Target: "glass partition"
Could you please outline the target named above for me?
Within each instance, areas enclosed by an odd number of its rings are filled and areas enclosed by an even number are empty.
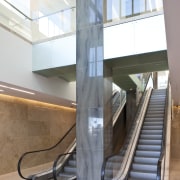
[[[105,22],[109,22],[111,21],[123,19],[144,14],[150,13],[155,11],[159,11],[163,9],[163,4],[162,0],[106,0],[105,5],[106,12],[105,10]]]
[[[61,5],[60,1],[52,1],[57,3],[49,2],[51,6],[48,6],[48,4],[42,1],[33,2],[32,0],[27,2],[23,4],[21,1],[9,0],[0,0],[0,23],[7,28],[8,28],[21,36],[31,42],[36,43],[43,40],[47,40],[54,37],[58,38],[58,37],[66,34],[71,33],[76,31],[76,8],[75,1],[71,2],[66,0]],[[162,0],[104,0],[104,23],[115,22],[122,23],[120,21],[128,18],[145,14],[150,14],[153,12],[161,12],[163,9],[163,5]]]

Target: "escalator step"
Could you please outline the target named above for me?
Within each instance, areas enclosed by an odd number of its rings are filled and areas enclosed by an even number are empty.
[[[149,180],[156,180],[157,174],[156,176],[156,171],[152,171],[151,173],[149,172],[143,171],[145,172],[137,171],[132,171],[134,170],[130,171],[130,178],[138,178],[138,180],[146,180],[144,179]]]
[[[72,174],[76,174],[76,167],[69,166],[65,166],[64,168],[64,172]]]
[[[159,159],[158,157],[152,157],[154,158],[150,157],[141,157],[135,156],[134,158],[134,162],[137,163],[151,164],[157,164],[157,163]]]
[[[132,166],[132,170],[137,171],[142,171],[151,172],[155,172],[157,169],[157,165],[147,164],[133,163]]]
[[[163,125],[158,125],[150,126],[146,125],[148,126],[144,125],[142,129],[143,130],[162,130],[163,129]]]
[[[163,140],[154,140],[146,139],[148,140],[140,139],[139,138],[138,144],[145,145],[161,145],[162,141]]]
[[[136,150],[135,155],[141,157],[160,157],[160,152],[158,151],[153,151],[147,150],[149,151],[140,150]]]
[[[159,126],[159,125],[163,126],[163,121],[154,121],[156,122],[148,121],[150,122],[147,121],[143,123],[143,126],[157,126],[155,125]]]
[[[156,135],[152,134],[154,135],[150,134],[146,135],[148,134],[140,134],[140,139],[148,139],[155,140],[153,139],[157,140],[161,140],[162,139],[162,135]]]
[[[156,151],[160,151],[161,150],[161,146],[159,145],[138,145],[137,148],[137,150],[145,150]]]
[[[160,135],[162,134],[162,130],[141,130],[142,135],[143,134],[147,134]]]

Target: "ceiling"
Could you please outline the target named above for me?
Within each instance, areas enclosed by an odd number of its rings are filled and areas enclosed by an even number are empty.
[[[112,69],[112,72],[113,82],[120,86],[121,88],[125,90],[134,89],[136,88],[136,84],[133,81],[129,76],[131,74],[136,74],[148,72],[152,72],[159,71],[168,70],[167,52],[168,51],[164,50],[162,51],[152,52],[141,54],[132,55],[132,56],[119,57],[111,59],[106,59],[105,62],[108,67]],[[76,68],[75,63],[74,65],[62,67],[59,67],[35,71],[35,73],[39,74],[48,78],[53,77],[58,77],[63,79],[69,82],[77,80],[76,79]]]

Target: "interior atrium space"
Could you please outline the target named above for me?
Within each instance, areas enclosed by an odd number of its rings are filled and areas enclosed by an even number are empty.
[[[173,0],[43,0],[0,0],[0,140],[0,180],[121,180],[180,180],[180,83],[179,78],[180,58],[180,24],[177,20],[180,15],[180,1]]]

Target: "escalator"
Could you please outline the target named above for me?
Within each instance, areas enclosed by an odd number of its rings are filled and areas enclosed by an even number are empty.
[[[72,153],[67,159],[65,163],[59,168],[57,168],[59,163],[61,163],[61,155],[55,160],[53,169],[53,176],[55,180],[71,180],[76,179],[76,153]],[[112,108],[113,114],[113,127],[115,127],[115,124],[118,123],[118,118],[122,112],[125,104],[125,96],[121,94],[117,91],[115,92],[114,93],[112,98],[113,110]],[[122,120],[121,118],[120,121]]]
[[[165,162],[161,159],[165,159],[166,151],[166,133],[168,118],[168,113],[170,106],[170,100],[169,93],[166,93],[170,90],[162,89],[159,90],[155,89],[151,92],[149,91],[145,96],[140,109],[131,128],[128,136],[123,147],[120,152],[116,155],[111,156],[107,158],[104,162],[102,169],[102,173],[101,180],[137,180],[160,180],[164,174],[165,168]]]
[[[20,158],[18,164],[18,172],[20,177],[24,179],[31,180],[43,180],[50,179],[67,180],[65,179],[71,180],[76,179],[76,154],[75,150],[76,146],[76,140],[70,142],[70,139],[75,138],[75,135],[76,125],[74,124],[57,143],[53,146],[49,148],[45,149],[28,152],[24,153]],[[126,102],[126,93],[123,91],[115,91],[113,94],[112,98],[113,110],[113,124],[115,125],[117,120],[120,115],[120,113],[124,107]],[[63,154],[58,155],[58,151],[59,151],[64,148],[64,145],[69,143],[70,145]],[[45,162],[41,167],[41,164],[36,164],[36,158],[37,160],[42,159],[42,162]],[[50,158],[51,156],[52,161],[47,163],[46,162],[46,157]]]
[[[133,180],[144,180],[142,179],[156,180],[157,176],[157,169],[158,161],[160,157],[163,137],[162,138],[163,132],[164,123],[165,109],[165,104],[166,90],[153,90],[152,93],[144,120],[140,133],[139,139],[136,148],[130,170],[129,171],[128,179]]]

